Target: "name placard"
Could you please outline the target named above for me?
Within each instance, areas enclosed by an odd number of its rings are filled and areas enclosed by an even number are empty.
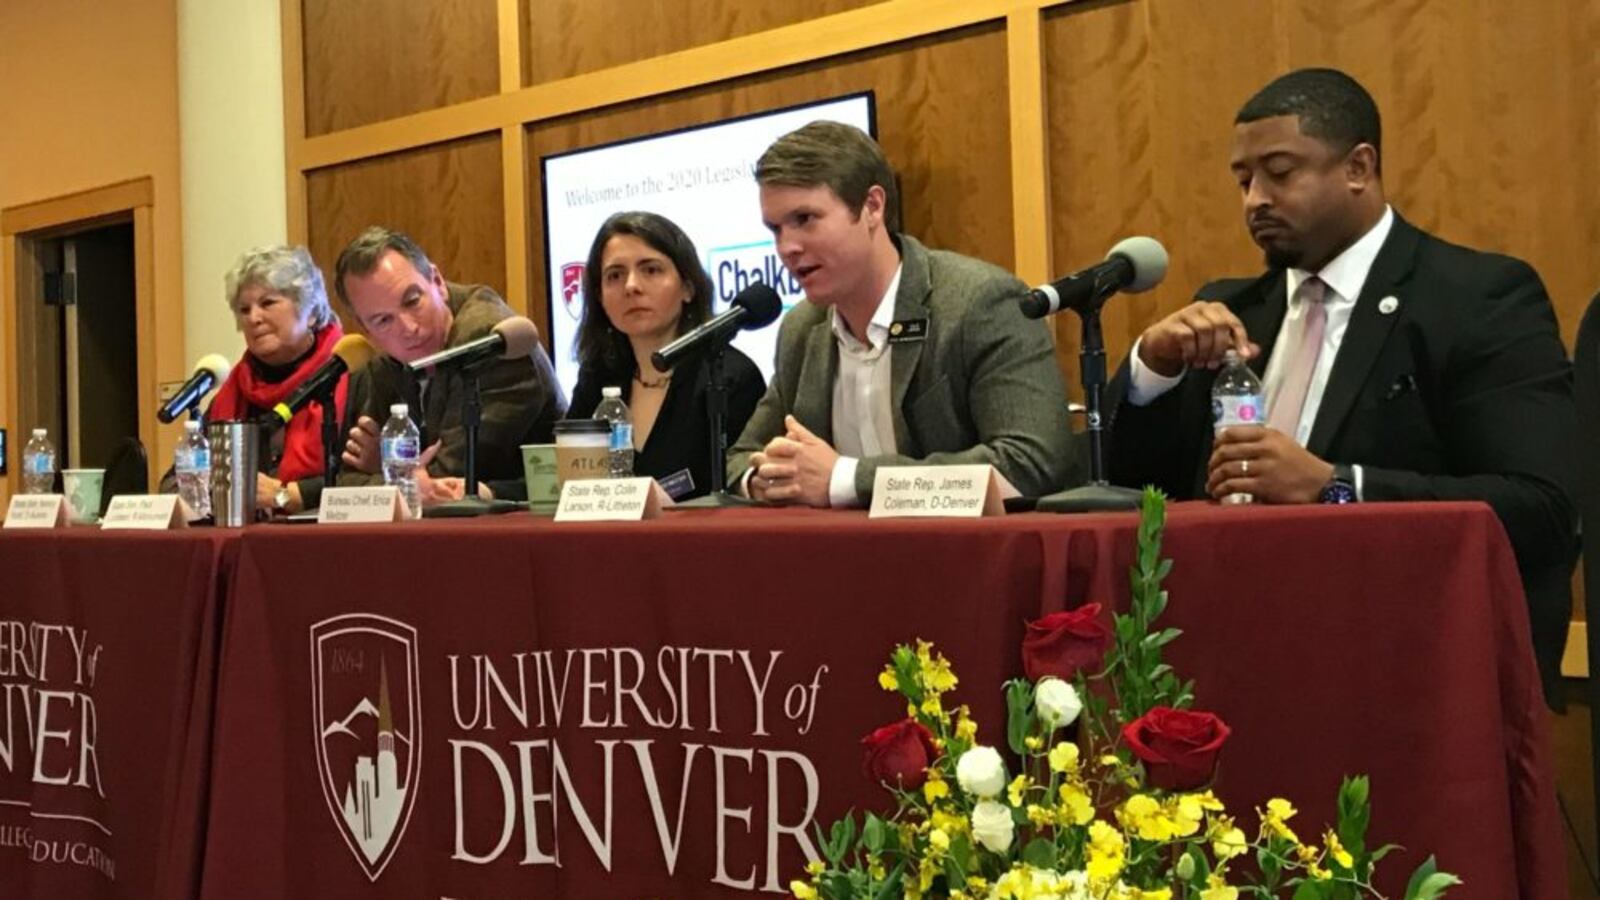
[[[317,518],[318,524],[354,524],[395,522],[407,520],[407,506],[397,487],[390,485],[326,488],[322,491]]]
[[[869,518],[924,517],[975,517],[1004,515],[1004,499],[1019,495],[1015,488],[989,464],[972,465],[879,467],[876,472]]]
[[[555,518],[556,522],[579,521],[635,521],[657,518],[663,509],[674,503],[655,480],[646,476],[623,479],[571,479],[564,483]]]
[[[11,498],[3,527],[8,529],[45,528],[65,527],[68,522],[68,509],[64,495],[54,494],[18,494]]]
[[[113,498],[101,523],[102,530],[161,530],[186,528],[193,513],[177,494],[161,495],[119,495]]]

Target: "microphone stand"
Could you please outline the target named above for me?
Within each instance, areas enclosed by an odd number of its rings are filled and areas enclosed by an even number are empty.
[[[478,495],[479,484],[477,463],[478,437],[482,409],[479,374],[482,368],[500,360],[497,356],[481,363],[463,368],[462,375],[465,385],[465,396],[463,406],[463,424],[466,435],[465,485],[462,499],[438,505],[424,510],[423,516],[429,518],[475,517],[487,514],[501,514],[523,508],[523,504],[501,499],[486,500]]]
[[[746,507],[756,505],[754,501],[728,492],[726,488],[726,458],[727,444],[726,427],[728,391],[724,373],[724,355],[727,344],[727,339],[713,343],[707,350],[708,384],[707,401],[711,448],[710,491],[707,495],[667,507],[668,510]]]
[[[334,394],[338,381],[334,380],[316,399],[322,415],[321,430],[321,438],[324,452],[323,467],[325,487],[335,487],[341,461],[340,436],[342,425],[338,417]]]
[[[1039,498],[1036,509],[1043,512],[1064,513],[1131,510],[1140,509],[1142,497],[1141,491],[1109,484],[1104,475],[1103,442],[1103,425],[1101,411],[1102,390],[1106,382],[1106,364],[1100,313],[1101,305],[1115,290],[1097,287],[1094,299],[1078,311],[1082,324],[1082,337],[1080,347],[1080,376],[1084,388],[1089,448],[1090,479],[1088,484]]]

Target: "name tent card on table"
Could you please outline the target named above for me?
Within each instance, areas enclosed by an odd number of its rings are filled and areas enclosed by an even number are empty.
[[[564,483],[555,518],[556,522],[579,521],[639,521],[657,518],[664,508],[673,505],[673,501],[653,478],[646,477],[621,479],[571,479]]]
[[[101,523],[102,530],[161,530],[186,528],[193,515],[189,507],[175,494],[161,495],[120,495],[113,498]]]
[[[1019,492],[989,464],[968,465],[880,467],[875,474],[873,497],[868,518],[924,517],[954,517],[969,518],[1004,515],[1003,500],[1019,496]]]
[[[11,498],[3,528],[9,529],[44,528],[58,528],[67,526],[69,513],[65,496],[58,494],[18,494]]]
[[[407,507],[397,488],[391,485],[374,486],[325,488],[322,493],[317,516],[317,524],[359,524],[407,521]]]

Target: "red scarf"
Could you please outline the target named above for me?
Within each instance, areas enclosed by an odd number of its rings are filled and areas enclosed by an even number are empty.
[[[260,379],[246,357],[236,365],[213,399],[207,414],[208,420],[240,419],[248,415],[251,409],[270,411],[333,355],[334,346],[344,333],[336,320],[318,331],[312,352],[302,360],[289,377],[278,383],[269,383]],[[321,435],[322,419],[321,405],[313,402],[295,414],[285,428],[283,454],[277,473],[278,479],[288,482],[322,474],[324,466]],[[340,379],[335,390],[335,406],[341,423],[346,409],[348,379],[347,375]]]

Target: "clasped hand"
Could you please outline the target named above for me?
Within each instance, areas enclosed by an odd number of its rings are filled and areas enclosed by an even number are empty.
[[[777,503],[797,503],[822,508],[830,506],[830,486],[833,469],[840,455],[830,445],[809,431],[793,415],[785,417],[786,434],[772,439],[765,448],[751,455],[751,476],[747,484],[747,492],[754,499]]]

